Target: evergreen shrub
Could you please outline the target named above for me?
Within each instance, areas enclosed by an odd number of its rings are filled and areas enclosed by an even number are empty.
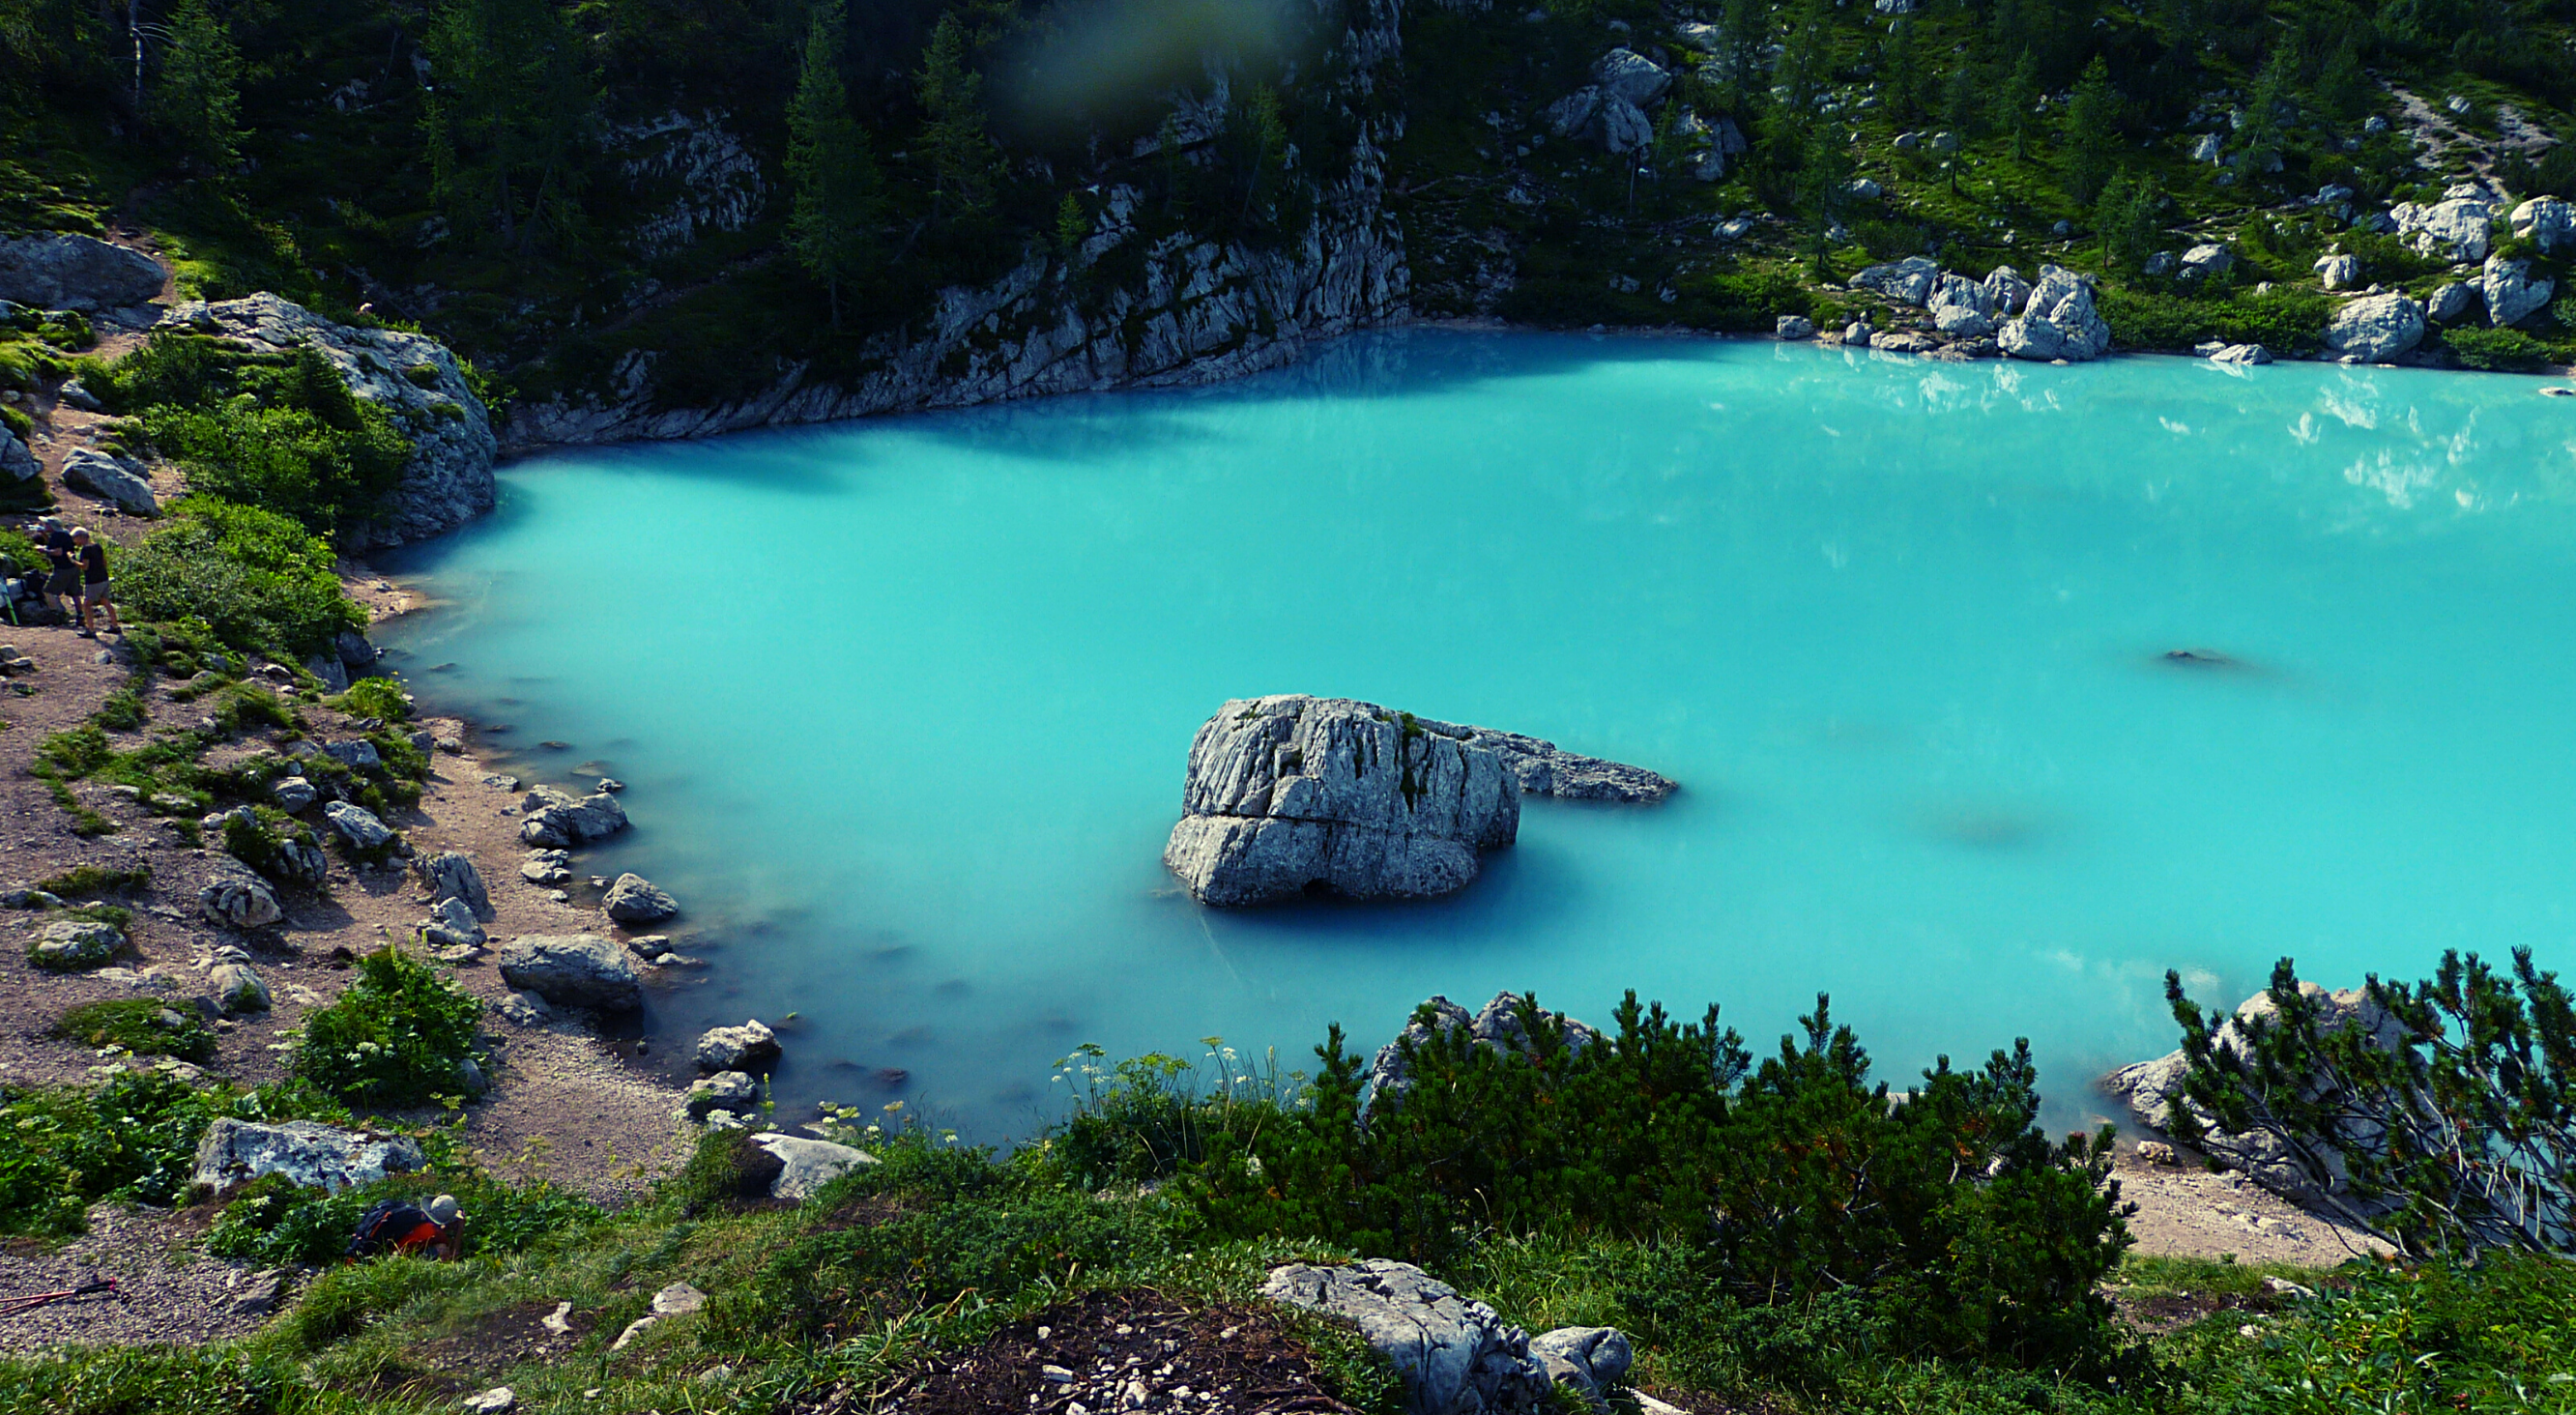
[[[471,1055],[481,1002],[389,945],[359,961],[357,977],[332,1004],[307,1015],[294,1057],[294,1070],[334,1096],[352,1103],[393,1106],[410,1105],[463,1091],[460,1068]]]

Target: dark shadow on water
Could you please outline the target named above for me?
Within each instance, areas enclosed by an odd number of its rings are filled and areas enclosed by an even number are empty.
[[[1441,899],[1412,901],[1358,901],[1326,897],[1254,908],[1218,909],[1175,894],[1176,907],[1197,911],[1222,942],[1290,952],[1303,949],[1343,950],[1362,947],[1375,954],[1406,945],[1444,949],[1504,931],[1520,930],[1580,912],[1585,894],[1583,879],[1569,858],[1546,847],[1524,844],[1484,854],[1479,877],[1459,892]]]

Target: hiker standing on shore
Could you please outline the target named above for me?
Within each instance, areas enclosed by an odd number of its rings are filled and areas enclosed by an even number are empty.
[[[40,546],[50,566],[44,586],[45,602],[69,619],[78,617],[77,603],[81,581],[72,538],[59,519],[47,516],[41,523]]]
[[[70,537],[79,568],[81,581],[79,613],[82,637],[96,638],[96,631],[91,618],[93,610],[104,608],[110,632],[122,636],[122,628],[115,605],[104,548],[86,528],[73,531]]]

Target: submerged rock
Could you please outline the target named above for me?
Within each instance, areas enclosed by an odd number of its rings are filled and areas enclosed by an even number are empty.
[[[1200,901],[1222,905],[1260,904],[1322,890],[1356,898],[1420,898],[1453,892],[1475,878],[1480,850],[1509,846],[1517,836],[1520,791],[1498,753],[1373,704],[1298,695],[1230,701],[1199,730],[1190,750],[1182,819],[1173,830],[1164,860]]]
[[[620,875],[608,888],[603,897],[603,909],[611,919],[623,924],[649,924],[673,917],[679,912],[679,906],[669,894],[638,875],[629,872]]]

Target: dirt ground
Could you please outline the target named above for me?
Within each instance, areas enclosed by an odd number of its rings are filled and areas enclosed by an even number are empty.
[[[2219,1259],[2232,1255],[2239,1262],[2292,1264],[2318,1268],[2334,1267],[2354,1257],[2389,1253],[2388,1246],[2350,1227],[2302,1209],[2260,1188],[2239,1172],[2211,1172],[2185,1151],[2181,1165],[2148,1164],[2138,1160],[2134,1143],[2122,1141],[2114,1167],[2123,1198],[2139,1206],[2128,1222],[2138,1241],[2133,1251],[2142,1255]]]

